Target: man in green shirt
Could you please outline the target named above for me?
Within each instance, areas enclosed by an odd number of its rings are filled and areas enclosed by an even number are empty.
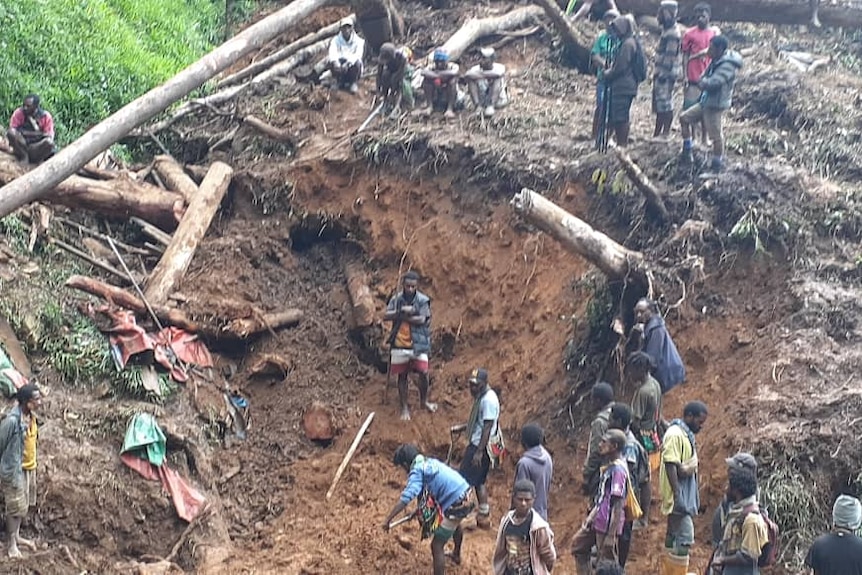
[[[592,140],[596,139],[602,122],[604,111],[604,101],[606,93],[606,86],[603,80],[603,73],[608,64],[612,60],[613,54],[617,47],[618,42],[610,32],[610,25],[617,16],[621,15],[615,10],[609,10],[604,14],[603,19],[606,29],[599,34],[594,43],[591,52],[591,64],[596,71],[597,82],[596,87],[596,108],[594,114],[592,132]]]

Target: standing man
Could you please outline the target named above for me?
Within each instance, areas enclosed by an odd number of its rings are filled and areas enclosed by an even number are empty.
[[[717,549],[723,538],[729,512],[732,502],[726,493],[713,514],[712,527],[712,533],[713,547]],[[758,465],[756,459],[752,454],[744,452],[739,452],[725,460],[728,467],[728,474],[734,473],[745,472],[752,474],[756,477]]]
[[[490,507],[488,501],[488,491],[485,484],[491,463],[489,452],[489,445],[499,441],[500,432],[499,427],[500,405],[497,394],[489,387],[487,370],[480,368],[474,369],[469,380],[469,389],[474,400],[468,422],[465,427],[469,436],[469,443],[459,470],[470,486],[476,489],[478,503],[477,526],[483,529],[490,529]],[[460,426],[454,426],[453,431],[464,429]],[[456,545],[458,541],[459,532],[456,536]]]
[[[619,16],[611,23],[611,31],[620,43],[612,64],[604,72],[604,80],[609,88],[610,93],[608,119],[608,125],[613,131],[617,145],[623,147],[628,145],[630,122],[630,109],[637,92],[639,82],[635,74],[634,69],[640,49],[634,35],[633,20],[626,16]]]
[[[804,563],[813,570],[814,575],[857,575],[862,573],[862,540],[856,534],[862,524],[862,505],[859,500],[848,495],[842,494],[837,498],[833,507],[833,530],[815,540],[808,553]]]
[[[676,0],[662,0],[658,13],[658,20],[663,29],[656,53],[655,71],[653,78],[653,110],[656,115],[654,137],[670,136],[673,117],[673,96],[675,83],[681,74],[681,32],[677,22],[678,4]]]
[[[591,391],[592,407],[597,412],[591,424],[587,453],[582,474],[583,481],[582,486],[583,495],[591,495],[595,494],[600,474],[600,467],[604,458],[599,449],[602,440],[609,428],[610,414],[614,399],[613,388],[607,382],[599,382],[594,385]]]
[[[469,486],[459,473],[436,459],[424,457],[415,445],[403,444],[395,452],[393,459],[395,465],[404,469],[408,472],[407,484],[401,495],[398,503],[394,506],[382,525],[384,531],[388,531],[392,520],[405,509],[412,500],[419,498],[416,504],[420,507],[424,504],[422,500],[425,490],[439,507],[443,517],[439,525],[433,530],[431,545],[434,575],[445,575],[445,545],[456,532],[460,533],[460,524],[463,519],[472,509],[472,505],[468,502],[470,490]],[[460,557],[460,537],[456,542],[455,554]]]
[[[317,67],[318,73],[328,69],[334,79],[337,88],[349,90],[353,95],[359,92],[358,83],[363,70],[363,60],[365,48],[365,40],[355,32],[353,21],[350,17],[341,20],[340,32],[331,40],[327,57],[323,63]]]
[[[724,112],[731,107],[736,76],[743,64],[742,56],[738,52],[728,49],[729,43],[725,36],[714,36],[710,42],[708,53],[712,61],[697,85],[702,91],[701,101],[687,110],[680,117],[683,140],[682,162],[691,164],[693,160],[693,143],[691,126],[695,123],[703,121],[707,132],[712,141],[712,159],[710,169],[712,173],[717,174],[723,169],[724,141],[722,129],[722,119]]]
[[[623,431],[626,435],[626,444],[621,456],[626,462],[630,480],[637,497],[644,516],[648,513],[651,496],[650,489],[650,468],[647,453],[630,429],[631,418],[632,414],[630,408],[622,403],[614,403],[611,410],[610,423],[610,428]],[[633,522],[626,521],[622,535],[619,542],[619,563],[623,568],[626,564],[631,545],[633,528]]]
[[[392,43],[386,42],[381,46],[379,54],[376,87],[378,95],[384,99],[384,113],[396,118],[403,102],[409,110],[414,106],[413,92],[411,83],[413,70],[411,65],[412,51],[406,46],[397,48]]]
[[[55,138],[53,118],[50,113],[41,108],[39,95],[29,94],[24,99],[22,106],[16,109],[13,113],[10,120],[10,127],[6,133],[7,139],[17,159],[35,164],[50,158],[55,152],[54,136]]]
[[[661,557],[661,562],[665,569],[671,569],[673,565],[688,568],[690,547],[694,542],[694,531],[693,516],[697,514],[700,505],[697,469],[698,463],[695,436],[702,428],[708,416],[707,406],[699,401],[693,401],[684,406],[683,419],[673,419],[663,439],[660,478],[661,511],[667,518],[667,527],[664,553]]]
[[[505,65],[495,62],[495,50],[491,47],[485,47],[480,49],[481,58],[479,63],[468,70],[465,75],[468,85],[469,93],[474,106],[478,112],[486,117],[494,116],[496,110],[505,107],[509,101],[506,85],[506,69]]]
[[[626,365],[625,376],[631,384],[637,385],[631,404],[632,419],[630,428],[648,454],[650,471],[657,472],[660,464],[661,452],[661,435],[658,424],[662,421],[662,395],[660,383],[649,374],[655,367],[652,357],[644,352],[637,351],[629,355]],[[647,528],[649,521],[649,511],[651,504],[651,480],[642,485],[639,500],[643,513],[643,517],[635,522],[635,529]]]
[[[429,360],[428,355],[431,349],[430,326],[431,317],[430,298],[418,290],[419,274],[414,271],[409,271],[402,278],[402,291],[396,294],[388,303],[384,320],[392,322],[392,330],[388,339],[390,346],[390,373],[397,376],[402,421],[410,421],[410,414],[408,404],[408,387],[407,376],[410,371],[418,372],[418,385],[421,403],[431,412],[436,412],[437,406],[429,401]]]
[[[634,311],[637,324],[633,327],[642,334],[641,349],[651,357],[655,365],[654,375],[661,386],[662,393],[666,393],[685,381],[685,368],[676,347],[667,330],[664,320],[659,313],[655,302],[647,298],[643,298],[637,302]]]
[[[20,388],[16,393],[17,405],[11,409],[0,424],[0,480],[5,500],[6,524],[8,554],[9,558],[21,558],[20,545],[35,551],[35,542],[20,537],[20,525],[29,508],[36,504],[36,445],[38,430],[35,413],[41,407],[42,395],[37,385],[31,383]]]
[[[605,116],[606,110],[607,85],[604,80],[604,70],[610,67],[615,53],[618,47],[618,41],[612,33],[610,28],[611,24],[621,14],[615,10],[607,10],[602,18],[605,28],[597,37],[591,49],[591,64],[596,72],[596,107],[594,112],[592,130],[592,139],[596,142],[600,129],[604,129]]]
[[[594,495],[593,506],[587,518],[573,538],[571,552],[575,559],[578,575],[591,575],[590,557],[593,546],[597,548],[597,558],[618,561],[617,548],[619,538],[623,531],[625,518],[624,503],[627,493],[628,472],[626,464],[621,455],[626,443],[625,435],[622,431],[614,429],[606,432],[600,443],[600,449],[605,464],[602,468],[600,483]]]
[[[714,555],[710,565],[723,575],[760,575],[758,563],[763,549],[769,541],[767,526],[760,512],[757,499],[757,484],[756,473],[752,471],[729,467],[728,478],[727,498],[730,503],[725,529],[720,543]]]
[[[683,112],[700,102],[701,92],[698,83],[711,62],[707,52],[711,39],[718,34],[717,30],[710,26],[711,8],[709,4],[702,2],[695,5],[694,12],[696,20],[696,26],[689,28],[683,36],[682,44],[683,64],[686,77],[683,105]],[[705,126],[701,121],[701,135],[703,144],[707,145],[707,135]]]
[[[433,54],[433,63],[431,67],[424,68],[421,72],[423,79],[423,90],[426,102],[426,111],[429,115],[435,111],[444,111],[445,119],[452,119],[456,116],[454,111],[458,97],[457,83],[459,71],[458,63],[450,62],[449,54],[443,48],[437,48]]]
[[[542,445],[544,438],[544,430],[537,424],[532,423],[524,426],[521,431],[521,444],[525,451],[517,463],[515,473],[515,483],[525,479],[531,481],[535,488],[534,501],[532,509],[548,522],[548,497],[553,476],[553,462],[550,454]]]
[[[493,575],[549,575],[553,569],[556,562],[556,551],[554,545],[554,535],[547,521],[533,509],[536,493],[535,485],[529,479],[522,479],[515,482],[513,493],[513,509],[506,514],[500,524],[493,559]]]

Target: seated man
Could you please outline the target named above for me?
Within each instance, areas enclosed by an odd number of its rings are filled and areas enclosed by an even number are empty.
[[[508,96],[506,88],[506,69],[504,65],[495,62],[495,52],[493,48],[487,47],[480,50],[481,58],[479,64],[471,68],[465,75],[468,85],[470,96],[476,109],[487,117],[493,116],[496,109],[504,107],[508,104]]]
[[[10,121],[10,127],[6,134],[10,145],[17,159],[34,163],[39,163],[49,158],[55,153],[54,137],[54,125],[52,115],[40,107],[39,95],[31,94],[25,97],[22,107],[15,110]]]
[[[439,47],[433,54],[433,65],[422,70],[424,95],[426,100],[426,108],[428,112],[445,110],[444,117],[448,119],[455,117],[454,109],[458,98],[457,82],[459,70],[459,66],[455,63],[449,61],[449,54]]]
[[[330,72],[337,88],[349,90],[353,94],[358,93],[358,83],[363,70],[363,59],[365,47],[365,40],[357,35],[354,30],[353,21],[349,18],[345,18],[341,23],[339,34],[334,37],[330,43],[328,54],[325,60],[316,66],[316,71],[320,74],[325,70]],[[325,75],[321,75],[321,79],[325,79]]]
[[[412,51],[407,47],[396,48],[393,44],[387,42],[382,45],[380,49],[377,79],[377,92],[385,101],[384,111],[394,117],[399,113],[402,101],[409,108],[413,108],[414,102],[412,84],[411,85],[413,69],[411,65]]]

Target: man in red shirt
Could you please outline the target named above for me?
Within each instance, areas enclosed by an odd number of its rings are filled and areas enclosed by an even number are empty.
[[[708,3],[698,3],[694,10],[697,25],[686,31],[682,40],[683,67],[686,77],[683,106],[683,110],[686,110],[699,102],[702,91],[697,85],[711,61],[708,55],[709,42],[720,32],[715,28],[710,26],[711,8]],[[702,143],[707,144],[707,134],[705,128],[701,123]]]
[[[15,110],[10,121],[10,127],[6,135],[16,157],[20,160],[32,163],[39,163],[47,159],[55,153],[54,137],[54,123],[51,114],[40,107],[39,95],[31,94],[25,97],[22,107]]]

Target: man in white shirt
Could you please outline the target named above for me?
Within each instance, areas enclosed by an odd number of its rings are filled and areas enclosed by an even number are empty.
[[[331,41],[326,59],[319,67],[320,71],[326,70],[330,73],[336,87],[349,90],[353,94],[358,93],[358,83],[363,70],[363,59],[366,41],[355,32],[352,18],[346,18],[341,22],[340,31]],[[325,79],[325,75],[320,78]]]
[[[502,108],[508,104],[508,96],[506,86],[506,69],[504,65],[495,62],[495,52],[493,48],[487,47],[480,50],[481,58],[479,64],[472,67],[465,76],[471,98],[476,109],[487,117],[493,116],[496,109]]]

